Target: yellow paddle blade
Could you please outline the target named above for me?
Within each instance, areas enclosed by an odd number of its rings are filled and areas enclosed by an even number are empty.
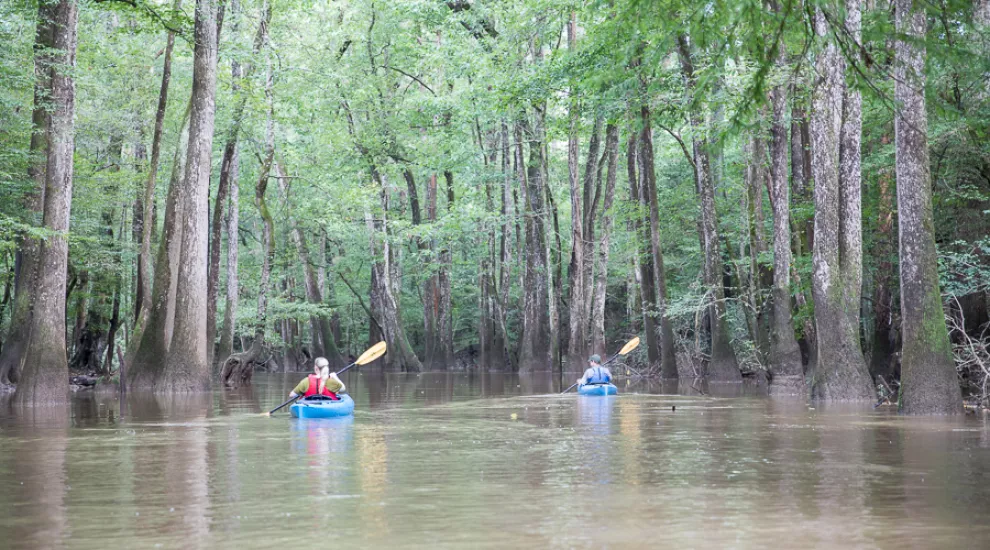
[[[640,337],[635,337],[622,347],[618,354],[623,356],[629,353],[636,348],[637,348],[640,343]]]
[[[355,362],[356,365],[363,365],[371,362],[382,356],[386,351],[386,345],[385,341],[381,341],[364,352]]]

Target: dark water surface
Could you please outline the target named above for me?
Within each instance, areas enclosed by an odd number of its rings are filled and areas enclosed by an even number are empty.
[[[865,408],[810,409],[805,403],[768,400],[754,387],[661,388],[641,382],[610,398],[553,395],[550,379],[495,375],[381,375],[370,372],[346,375],[358,411],[352,419],[296,420],[283,413],[267,419],[258,414],[280,403],[301,375],[258,375],[251,389],[170,398],[131,393],[122,407],[114,394],[77,393],[70,410],[12,411],[5,401],[0,409],[0,548],[578,548],[847,548],[987,548],[990,544],[990,428],[983,416],[949,419],[906,418]]]

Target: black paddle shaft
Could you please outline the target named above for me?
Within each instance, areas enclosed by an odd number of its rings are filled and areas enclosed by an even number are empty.
[[[268,414],[270,415],[276,412],[286,406],[302,397],[301,395],[297,395],[297,396],[291,398],[282,404],[275,408],[271,410]]]

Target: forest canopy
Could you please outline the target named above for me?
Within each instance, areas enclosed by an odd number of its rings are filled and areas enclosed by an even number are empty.
[[[988,257],[990,2],[897,0],[660,0],[404,0],[395,2],[334,0],[12,0],[0,4],[0,377],[26,401],[63,399],[70,371],[163,391],[247,384],[254,369],[305,370],[321,355],[337,368],[380,339],[389,344],[382,368],[392,371],[487,369],[514,372],[582,371],[591,353],[607,356],[633,336],[644,338],[630,365],[663,378],[704,376],[721,382],[757,377],[774,392],[830,400],[897,401],[905,412],[959,412],[964,394],[986,404],[988,392]]]

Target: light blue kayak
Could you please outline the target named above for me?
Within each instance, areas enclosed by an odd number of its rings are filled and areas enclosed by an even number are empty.
[[[579,395],[596,396],[617,395],[617,387],[610,383],[608,384],[593,384],[579,385],[577,390]]]
[[[290,407],[290,414],[296,418],[330,418],[348,416],[353,414],[354,408],[354,402],[350,396],[346,394],[341,394],[339,400],[332,400],[327,397],[313,399],[312,397],[299,400]]]

